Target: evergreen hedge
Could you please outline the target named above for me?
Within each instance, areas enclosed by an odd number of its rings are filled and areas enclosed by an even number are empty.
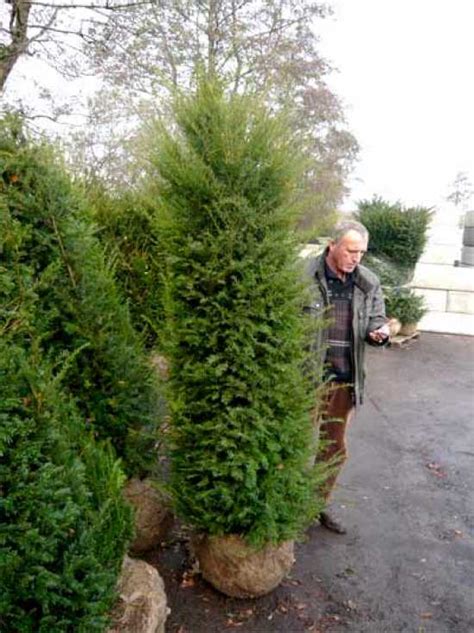
[[[28,336],[40,340],[41,349],[47,359],[57,359],[68,355],[67,389],[77,402],[81,412],[100,439],[110,438],[128,473],[141,473],[151,468],[155,461],[153,447],[156,436],[159,400],[153,375],[145,357],[142,344],[132,326],[127,306],[122,299],[93,228],[87,220],[83,201],[49,148],[39,144],[33,144],[24,137],[20,124],[15,120],[0,123],[0,304],[0,321],[2,327],[14,332],[22,326],[17,343],[23,347]]]
[[[50,366],[42,357],[40,345],[33,341],[28,349],[14,345],[11,325],[8,333],[3,322],[3,335],[0,341],[0,630],[22,633],[56,633],[74,631],[85,633],[105,630],[108,621],[107,613],[113,605],[116,584],[126,547],[131,535],[131,510],[122,500],[123,473],[109,448],[99,446],[85,430],[85,423],[71,399],[63,393],[60,383],[61,371],[54,374]]]
[[[425,207],[404,208],[399,202],[391,204],[379,197],[375,196],[372,200],[363,200],[358,203],[357,219],[368,229],[370,235],[369,246],[369,252],[378,255],[384,255],[394,262],[407,268],[414,267],[423,252],[427,238],[427,231],[432,213],[430,209]]]
[[[308,379],[301,374],[305,358],[305,327],[301,313],[302,298],[301,275],[297,261],[297,245],[288,228],[293,224],[290,201],[294,192],[296,151],[280,119],[270,117],[259,104],[249,98],[237,96],[226,98],[215,84],[203,82],[195,96],[176,100],[176,133],[162,131],[153,160],[161,186],[162,211],[167,221],[167,246],[169,253],[167,353],[171,363],[169,399],[172,419],[171,440],[171,484],[178,513],[195,528],[209,534],[239,534],[254,546],[291,539],[320,508],[315,492],[316,471],[310,472],[307,466],[312,444],[309,412],[314,397]]]
[[[163,298],[163,291],[165,260],[156,217],[156,205],[153,198],[141,191],[122,192],[115,196],[96,187],[88,192],[88,199],[91,203],[93,219],[99,227],[98,236],[113,264],[115,276],[128,303],[132,322],[136,330],[140,332],[148,348],[159,347],[162,334],[164,317]]]

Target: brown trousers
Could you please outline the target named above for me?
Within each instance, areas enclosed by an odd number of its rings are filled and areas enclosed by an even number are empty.
[[[320,439],[324,441],[324,446],[317,456],[317,462],[326,462],[331,464],[331,474],[325,483],[322,491],[324,498],[328,499],[334,487],[339,473],[347,458],[346,430],[355,410],[352,395],[352,391],[349,386],[333,383],[324,402],[320,419],[319,433]]]

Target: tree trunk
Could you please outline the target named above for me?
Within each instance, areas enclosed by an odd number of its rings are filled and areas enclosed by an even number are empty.
[[[10,43],[6,45],[0,45],[0,93],[3,92],[5,84],[9,75],[19,58],[26,50],[28,43],[28,39],[27,35],[29,14],[31,9],[31,2],[24,0],[11,0],[11,10],[9,27],[9,31],[11,39]]]

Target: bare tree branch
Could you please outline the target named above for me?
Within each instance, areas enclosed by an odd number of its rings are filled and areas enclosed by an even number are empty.
[[[72,29],[57,24],[60,11],[65,13],[79,9],[91,11],[102,17],[105,23],[107,16],[116,11],[125,11],[140,8],[157,4],[157,0],[132,0],[128,1],[114,0],[105,0],[101,2],[74,2],[76,1],[58,3],[53,0],[49,1],[33,0],[6,0],[10,6],[8,24],[0,26],[0,33],[5,34],[4,42],[0,42],[0,93],[4,91],[5,84],[15,65],[22,55],[33,52],[35,55],[35,44],[45,43],[43,36],[47,32],[61,36],[73,36],[78,37],[89,44],[93,43],[93,37],[88,37],[82,29]]]
[[[19,0],[17,4],[29,4],[33,6],[60,9],[77,9],[100,10],[116,11],[117,10],[132,8],[156,3],[156,0],[138,0],[124,3],[114,4],[113,2],[107,1],[101,4],[97,3],[86,3],[84,4],[73,2],[69,4],[58,4],[55,2],[41,2],[33,0]]]
[[[29,38],[25,43],[27,47],[32,43],[41,38],[47,31],[52,30],[52,26],[55,21],[57,16],[58,10],[55,9],[49,19],[44,25],[40,26],[37,34]]]

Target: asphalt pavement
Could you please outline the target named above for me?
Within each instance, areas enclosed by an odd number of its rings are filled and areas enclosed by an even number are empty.
[[[311,526],[304,541],[297,545],[295,566],[290,577],[270,595],[260,599],[240,601],[222,596],[211,588],[198,576],[192,576],[185,540],[177,538],[161,551],[149,557],[164,577],[171,611],[166,630],[173,633],[221,633],[235,629],[243,633],[297,633],[305,631],[316,633],[474,633],[474,337],[423,333],[404,348],[369,349],[366,403],[359,410],[349,432],[349,457],[332,500],[332,507],[347,528],[347,535],[336,535],[317,525]]]

